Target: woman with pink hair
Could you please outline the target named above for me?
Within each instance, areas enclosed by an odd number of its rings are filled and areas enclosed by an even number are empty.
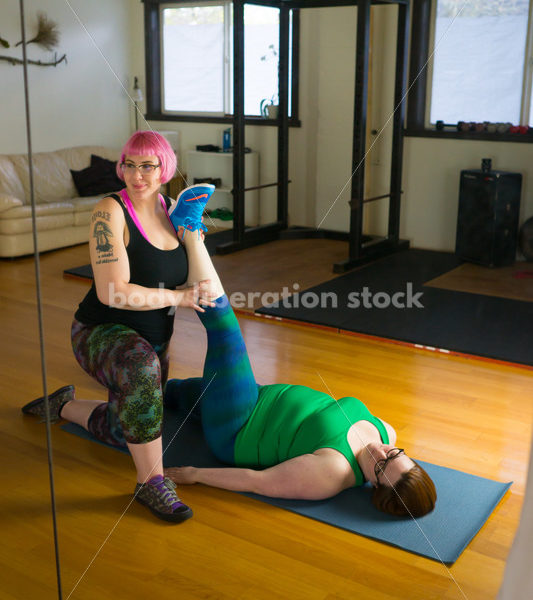
[[[192,511],[176,496],[174,483],[163,477],[161,430],[163,411],[163,391],[168,375],[168,348],[173,329],[175,306],[191,307],[200,312],[212,305],[209,280],[188,284],[190,268],[195,259],[194,249],[188,254],[184,247],[187,243],[183,235],[177,233],[175,226],[182,224],[189,230],[201,232],[201,216],[205,202],[196,201],[194,194],[184,203],[178,202],[180,221],[169,217],[170,199],[160,194],[161,185],[169,181],[176,171],[176,156],[164,137],[154,131],[138,131],[126,142],[117,165],[117,174],[126,186],[118,193],[104,197],[93,210],[90,228],[90,251],[94,282],[75,314],[71,334],[73,351],[82,368],[108,389],[108,402],[75,399],[74,386],[66,386],[49,395],[50,416],[55,420],[62,418],[80,425],[100,440],[118,446],[127,445],[137,471],[136,500],[145,505],[159,518],[173,522],[180,522],[192,516]],[[44,398],[39,398],[22,407],[23,413],[44,416],[45,411]]]

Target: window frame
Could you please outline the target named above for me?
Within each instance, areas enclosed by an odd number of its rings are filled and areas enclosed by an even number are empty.
[[[233,114],[217,114],[187,113],[175,114],[162,112],[162,86],[163,82],[162,65],[162,44],[160,11],[161,5],[168,7],[183,5],[192,5],[191,0],[141,0],[144,6],[145,58],[146,104],[146,112],[144,116],[147,120],[216,123],[231,123],[235,120]],[[292,74],[290,95],[292,99],[291,114],[288,120],[289,126],[300,127],[298,99],[299,99],[299,9],[293,9],[292,58]],[[263,126],[279,126],[279,119],[266,119],[258,115],[245,116],[245,123]],[[207,0],[197,0],[193,4],[200,5],[213,1]],[[232,83],[231,72],[229,78]]]
[[[411,44],[409,60],[409,78],[406,127],[404,135],[408,137],[429,137],[445,139],[457,139],[495,141],[509,141],[523,143],[533,143],[533,136],[528,134],[497,133],[449,130],[437,131],[429,122],[429,111],[430,87],[432,79],[432,66],[429,60],[433,45],[435,22],[436,4],[437,0],[413,0],[411,27]],[[529,0],[529,9],[530,21],[525,52],[527,61],[527,54],[532,45],[533,37],[533,0]],[[528,80],[528,76],[533,79],[533,62],[526,69],[526,73],[523,79],[524,85]],[[522,105],[527,97],[522,89]],[[522,108],[521,119],[525,116]]]

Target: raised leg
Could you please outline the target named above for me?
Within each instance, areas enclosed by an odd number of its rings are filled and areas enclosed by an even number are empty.
[[[258,390],[239,325],[204,243],[196,234],[187,232],[184,239],[189,262],[188,286],[207,280],[211,282],[211,296],[216,299],[214,307],[204,307],[205,311],[197,313],[206,330],[208,342],[208,347],[204,365],[202,389],[196,400],[201,396],[201,418],[205,437],[211,449],[220,460],[231,464],[235,461],[233,449],[236,436],[249,417],[257,402]],[[180,386],[174,387],[171,379],[167,394],[170,402],[174,395],[179,395]]]
[[[189,272],[187,281],[187,285],[190,286],[197,284],[201,281],[206,280],[210,280],[211,284],[212,298],[220,298],[224,293],[224,289],[204,243],[195,233],[187,232],[183,240],[187,253],[189,268]]]
[[[207,332],[208,344],[203,373],[204,392],[201,401],[201,415],[204,434],[209,445],[218,458],[230,464],[234,464],[234,445],[236,436],[249,417],[257,402],[258,390],[238,321],[229,303],[228,298],[224,295],[216,301],[216,307],[206,307],[205,313],[197,313]]]
[[[216,307],[205,307],[205,312],[197,314],[207,331],[208,345],[202,379],[169,380],[165,393],[165,405],[175,406],[189,411],[198,401],[204,435],[211,449],[219,459],[230,464],[234,464],[234,445],[236,436],[249,417],[257,402],[258,390],[238,322],[225,295],[216,300]]]

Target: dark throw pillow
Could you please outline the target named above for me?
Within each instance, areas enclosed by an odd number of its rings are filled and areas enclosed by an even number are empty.
[[[104,158],[97,155],[91,154],[91,166],[102,165],[107,167],[111,171],[116,174],[116,161],[109,160]]]
[[[86,197],[118,191],[124,187],[124,183],[119,179],[114,168],[116,163],[95,155],[91,155],[91,166],[78,171],[71,170],[74,183],[80,197]]]
[[[91,166],[105,166],[109,173],[111,178],[115,181],[114,185],[118,186],[108,191],[117,191],[123,188],[125,184],[117,175],[116,170],[117,161],[114,161],[106,159],[97,155],[91,154]]]

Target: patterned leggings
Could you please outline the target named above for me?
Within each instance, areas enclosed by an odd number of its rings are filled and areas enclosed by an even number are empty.
[[[116,446],[124,446],[128,443],[138,444],[152,441],[161,436],[163,411],[163,389],[168,376],[168,343],[154,348],[150,343],[131,328],[118,324],[102,324],[94,326],[86,325],[74,320],[72,325],[71,336],[73,350],[76,358],[85,371],[108,389],[108,402],[97,407],[89,418],[88,429],[97,439]]]

